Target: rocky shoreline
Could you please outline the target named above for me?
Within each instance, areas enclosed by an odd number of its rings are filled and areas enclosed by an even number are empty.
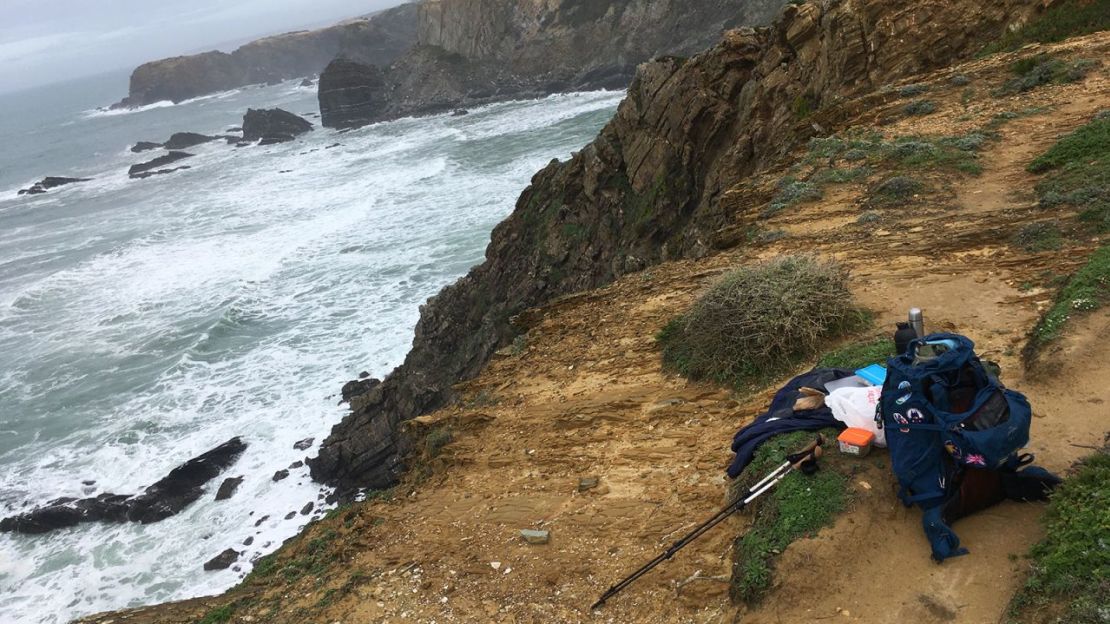
[[[293,32],[264,38],[248,43],[229,53],[214,51],[153,61],[137,67],[130,77],[129,94],[111,108],[139,107],[162,101],[180,102],[188,99],[254,84],[271,84],[289,79],[318,75],[333,58],[340,54],[369,63],[389,64],[412,46],[416,31],[416,5],[407,3],[366,18],[351,20],[323,29]]]
[[[410,50],[390,64],[372,64],[343,54],[322,72],[318,90],[324,127],[347,128],[401,117],[441,113],[507,99],[533,98],[564,92],[626,88],[634,76],[637,65],[659,55],[691,55],[712,45],[728,27],[769,23],[783,5],[784,0],[696,0],[684,3],[643,0],[613,0],[585,3],[569,0],[544,4],[514,0],[426,0],[418,4],[416,41]]]

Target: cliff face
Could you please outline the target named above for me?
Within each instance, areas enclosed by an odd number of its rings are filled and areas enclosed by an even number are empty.
[[[263,38],[244,45],[230,53],[216,51],[159,60],[141,65],[131,74],[129,94],[115,107],[140,106],[164,100],[179,101],[242,86],[317,74],[338,54],[372,64],[389,64],[410,48],[415,40],[417,9],[416,4],[405,4],[365,19],[355,20],[322,29],[289,33]]]
[[[767,24],[786,0],[496,0],[426,0],[418,5],[417,46],[386,71],[382,95],[374,95],[372,106],[360,102],[358,92],[366,93],[365,83],[344,83],[338,75],[320,90],[321,108],[327,127],[349,127],[405,115],[429,113],[511,97],[531,97],[572,90],[627,87],[638,64],[660,54],[689,55],[716,42],[724,30],[739,24]],[[344,109],[359,112],[346,115]]]
[[[774,163],[815,133],[815,120],[831,126],[844,116],[836,104],[841,98],[862,95],[896,79],[949,64],[1024,19],[1038,6],[1023,0],[856,0],[790,5],[772,28],[732,30],[713,48],[690,59],[664,58],[641,67],[616,115],[595,140],[566,163],[554,162],[537,174],[519,199],[512,215],[494,229],[484,263],[423,305],[412,348],[404,363],[381,384],[352,400],[352,412],[334,429],[311,464],[313,478],[345,488],[390,486],[403,469],[403,457],[410,444],[399,432],[399,423],[449,402],[453,383],[474,377],[496,349],[509,343],[518,331],[509,320],[527,309],[568,293],[605,284],[616,276],[668,259],[702,255],[718,244],[718,230],[727,218],[720,200],[728,186]],[[803,118],[799,101],[817,113]]]

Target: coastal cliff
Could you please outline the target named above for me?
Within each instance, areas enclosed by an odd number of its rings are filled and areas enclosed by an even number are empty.
[[[371,70],[353,71],[347,57],[322,72],[319,94],[323,124],[330,127],[351,127],[407,115],[434,113],[514,97],[535,97],[558,92],[607,88],[622,89],[629,85],[637,65],[659,55],[689,56],[717,42],[724,30],[737,26],[768,24],[786,0],[694,0],[685,2],[644,0],[560,0],[548,2],[529,0],[427,0],[417,5],[416,46],[391,66],[382,68],[382,81],[366,80]]]
[[[721,198],[731,185],[776,163],[811,136],[834,128],[847,114],[840,102],[872,92],[882,99],[882,86],[911,75],[948,65],[1025,20],[1043,4],[1016,0],[933,0],[917,1],[862,0],[853,2],[789,5],[771,28],[731,30],[716,46],[692,58],[666,57],[641,66],[614,118],[593,142],[566,162],[555,161],[537,174],[517,202],[514,212],[493,231],[484,262],[422,307],[411,353],[384,381],[351,400],[351,413],[334,429],[311,464],[313,478],[345,490],[388,487],[399,478],[412,443],[400,432],[399,423],[447,404],[453,397],[452,384],[475,377],[496,350],[509,344],[523,329],[511,321],[525,310],[570,293],[603,285],[619,276],[665,260],[699,256],[740,242],[724,226],[733,216]]]
[[[167,100],[175,102],[243,86],[319,74],[331,60],[340,54],[370,64],[390,64],[413,45],[416,35],[417,5],[408,3],[363,19],[352,20],[322,29],[287,33],[264,38],[248,43],[229,53],[213,51],[164,59],[143,64],[134,70],[130,79],[129,95],[112,107],[118,108],[140,106]]]

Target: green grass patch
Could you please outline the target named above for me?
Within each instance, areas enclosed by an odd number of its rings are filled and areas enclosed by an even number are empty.
[[[1077,271],[1060,291],[1054,304],[1044,316],[1034,329],[1026,351],[1027,360],[1032,359],[1043,346],[1059,338],[1068,322],[1077,314],[1083,314],[1100,308],[1110,300],[1110,245],[1105,245],[1092,254],[1087,264]]]
[[[1099,115],[1095,119],[1062,138],[1043,154],[1032,161],[1027,168],[1032,173],[1042,173],[1051,169],[1056,169],[1072,164],[1106,157],[1110,152],[1110,115]]]
[[[834,262],[824,262],[808,256],[783,256],[770,261],[737,269],[727,274],[704,294],[686,313],[670,321],[657,335],[666,368],[693,379],[704,379],[739,388],[763,384],[788,371],[817,353],[826,342],[867,325],[867,315],[855,307],[848,287],[846,270]]]
[[[1110,0],[1068,0],[1055,5],[1038,18],[1021,28],[1007,33],[984,48],[980,54],[985,55],[1006,51],[1014,51],[1029,43],[1051,43],[1104,30],[1110,29]]]
[[[197,624],[223,624],[231,621],[234,613],[234,604],[229,604],[209,610],[201,620]]]
[[[994,92],[995,96],[1006,96],[1027,92],[1043,85],[1076,82],[1083,79],[1090,70],[1099,65],[1097,60],[1081,59],[1069,62],[1044,53],[1021,59],[1013,63],[1011,70],[1015,75]]]
[[[446,427],[440,427],[430,432],[425,439],[425,452],[429,458],[436,458],[442,451],[442,449],[452,442],[454,437],[450,428]]]
[[[814,475],[808,476],[796,472],[789,475],[752,505],[754,520],[749,530],[735,540],[730,595],[735,601],[753,604],[765,594],[772,584],[774,560],[791,543],[800,538],[814,535],[846,507],[848,500],[848,477],[835,467],[836,430],[829,429],[822,432],[825,438],[823,465]],[[815,438],[814,432],[795,432],[773,437],[759,447],[752,461],[738,480],[736,494],[741,493],[783,462],[786,455],[803,447]]]
[[[1084,125],[1062,138],[1048,150],[1030,163],[1028,167],[1030,172],[1046,174],[1036,187],[1040,203],[1044,208],[1064,204],[1080,209],[1079,218],[1097,233],[1110,232],[1110,114],[1102,113]]]
[[[1110,604],[1105,597],[1110,596],[1110,454],[1104,450],[1084,460],[1076,473],[1055,491],[1044,517],[1045,538],[1030,549],[1031,573],[1010,604],[1009,618],[1018,621],[1049,621],[1044,612],[1052,615],[1051,621],[1073,624],[1105,624],[1110,618]]]
[[[827,353],[820,358],[817,365],[824,368],[858,369],[874,363],[885,364],[888,359],[895,355],[895,346],[893,340],[888,337],[879,337],[873,339],[844,345]]]

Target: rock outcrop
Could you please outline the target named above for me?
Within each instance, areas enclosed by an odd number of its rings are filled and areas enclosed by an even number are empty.
[[[722,32],[731,26],[768,23],[786,0],[557,0],[542,3],[531,0],[426,0],[419,4],[417,44],[391,66],[379,70],[356,66],[365,62],[349,58],[330,65],[321,75],[319,94],[324,126],[344,128],[408,115],[444,112],[492,101],[578,90],[627,87],[638,64],[660,54],[689,55],[717,42]]]
[[[294,32],[264,38],[244,45],[230,53],[216,51],[164,59],[140,65],[131,75],[129,95],[113,107],[136,107],[167,100],[177,102],[250,84],[275,83],[282,80],[318,74],[332,59],[341,54],[372,64],[389,64],[413,45],[415,39],[417,10],[415,4],[404,4],[363,19],[350,20],[324,29]]]
[[[155,175],[167,173],[183,168],[179,167],[170,169],[164,168],[164,166],[194,156],[190,153],[181,151],[172,151],[164,155],[155,158],[149,161],[131,166],[128,172],[130,178],[135,179],[140,179]]]
[[[298,116],[282,109],[249,109],[244,117],[242,126],[243,130],[242,140],[250,142],[259,141],[265,145],[293,140],[296,136],[313,130],[313,124]]]
[[[192,132],[179,132],[174,134],[161,146],[168,150],[180,150],[216,140],[219,137],[205,135]]]
[[[142,494],[130,496],[105,493],[95,497],[82,499],[64,498],[53,500],[46,505],[29,512],[0,520],[0,531],[35,534],[95,521],[116,522],[132,521],[145,524],[159,521],[176,514],[203,495],[203,486],[235,462],[246,448],[246,443],[236,437],[177,467],[165,477],[147,488]]]
[[[46,193],[50,189],[65,185],[82,182],[91,180],[88,178],[76,178],[52,176],[48,176],[28,188],[19,190],[18,195],[30,195]]]
[[[602,285],[618,276],[667,259],[705,255],[720,244],[718,228],[729,220],[720,198],[733,183],[774,164],[821,128],[831,128],[846,116],[839,103],[897,79],[942,66],[971,53],[1042,6],[1021,0],[861,0],[790,5],[770,29],[733,29],[712,49],[692,58],[667,57],[642,65],[616,115],[595,140],[566,162],[554,162],[535,175],[510,216],[493,230],[485,261],[423,305],[411,350],[403,363],[380,384],[351,400],[351,413],[333,429],[310,464],[312,477],[347,491],[359,487],[383,488],[397,481],[412,443],[399,433],[399,422],[442,406],[452,398],[452,384],[474,377],[497,349],[507,345],[520,330],[509,322],[523,311],[569,293]]]

